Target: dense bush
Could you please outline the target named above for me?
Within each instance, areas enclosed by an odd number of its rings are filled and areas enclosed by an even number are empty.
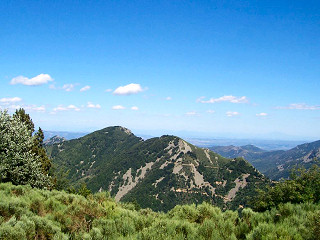
[[[253,204],[256,211],[264,211],[273,207],[275,207],[280,204],[289,202],[292,203],[300,203],[307,202],[320,203],[320,168],[318,165],[314,165],[309,169],[307,170],[303,168],[298,169],[292,172],[290,179],[274,183],[274,186],[269,186],[266,191],[260,191],[257,197],[256,196]]]
[[[34,139],[31,131],[25,123],[19,117],[11,117],[5,110],[4,112],[0,110],[0,182],[11,182],[15,184],[29,184],[34,187],[42,188],[51,186],[50,178],[43,170],[40,156],[32,152],[32,149],[34,145]]]
[[[0,239],[10,240],[15,239],[139,239],[143,240],[160,239],[195,239],[199,240],[210,239],[319,239],[320,227],[320,205],[306,203],[295,205],[290,203],[284,204],[263,213],[255,212],[250,209],[244,209],[239,213],[235,211],[228,211],[224,212],[220,209],[209,204],[177,206],[167,213],[154,212],[149,209],[134,210],[136,206],[126,203],[116,203],[108,194],[103,192],[85,197],[54,190],[53,191],[34,189],[29,186],[16,186],[9,183],[1,183],[0,188]]]

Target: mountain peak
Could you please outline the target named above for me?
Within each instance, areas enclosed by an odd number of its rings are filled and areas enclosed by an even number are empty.
[[[42,143],[46,146],[58,143],[62,143],[62,142],[66,141],[66,138],[58,136],[59,135],[56,135],[54,136],[49,139],[43,142],[45,143]]]
[[[59,166],[70,170],[69,179],[73,182],[78,183],[85,182],[92,191],[107,190],[118,200],[125,201],[136,201],[144,208],[149,207],[155,210],[167,211],[178,204],[191,203],[211,202],[222,207],[228,206],[236,209],[239,204],[245,205],[245,199],[241,198],[242,192],[251,191],[255,184],[260,184],[267,180],[243,159],[234,160],[225,158],[207,149],[199,148],[176,136],[166,135],[149,139],[144,141],[134,135],[129,129],[119,126],[113,126],[95,132],[78,139],[63,142],[63,144],[55,144],[47,148],[54,162]]]

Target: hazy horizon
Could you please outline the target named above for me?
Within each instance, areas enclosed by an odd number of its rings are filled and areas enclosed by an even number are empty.
[[[305,137],[298,136],[294,136],[278,133],[262,134],[258,135],[240,134],[229,133],[209,132],[201,132],[169,130],[162,129],[154,130],[132,129],[128,128],[134,134],[138,136],[155,137],[159,137],[165,135],[174,135],[182,138],[197,139],[231,139],[248,140],[252,139],[253,140],[261,140],[284,141],[316,141],[320,139],[320,138],[312,138],[304,136]],[[79,134],[89,134],[95,131],[98,131],[104,128],[95,129],[85,131],[75,131],[61,130],[57,130],[43,129],[44,131],[49,132]],[[112,126],[105,126],[108,127],[114,127]],[[121,127],[126,127],[125,125]]]

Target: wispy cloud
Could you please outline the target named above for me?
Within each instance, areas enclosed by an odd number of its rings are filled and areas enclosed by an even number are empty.
[[[91,87],[89,85],[82,87],[80,90],[80,92],[82,92],[90,90]]]
[[[205,97],[201,97],[197,99],[197,102],[204,103],[215,103],[222,102],[239,103],[246,103],[248,102],[248,98],[246,96],[238,97],[230,95],[226,96],[227,95],[217,98],[210,98],[209,100],[205,100],[204,101]]]
[[[75,84],[64,84],[62,88],[64,90],[68,92],[73,90],[75,86]]]
[[[17,99],[13,99],[11,102],[5,101],[1,101],[6,99],[0,99],[0,103],[2,104],[2,108],[1,105],[0,106],[0,108],[8,109],[9,110],[14,110],[18,109],[23,108],[28,111],[37,112],[45,112],[46,110],[45,106],[43,104],[42,106],[32,105],[17,104],[15,103],[22,101]]]
[[[199,114],[195,111],[191,111],[184,114],[187,116],[199,116]]]
[[[51,89],[56,89],[56,88],[55,84],[50,84],[49,87]]]
[[[315,105],[311,106],[304,103],[293,103],[295,104],[291,104],[287,106],[280,106],[275,108],[278,109],[288,109],[305,110],[318,110],[320,109],[320,105]]]
[[[208,113],[212,114],[216,112],[213,110],[207,110],[207,114]]]
[[[260,117],[264,117],[268,115],[267,113],[262,113],[264,112],[256,114],[256,116]]]
[[[14,110],[22,108],[22,106],[21,105],[11,104],[12,105],[8,105],[2,106],[0,104],[0,109]]]
[[[11,103],[14,103],[22,101],[22,99],[18,97],[13,97],[11,98],[2,98],[0,99],[0,103],[5,103],[5,104],[9,103],[7,104]]]
[[[226,114],[228,117],[231,117],[239,115],[241,113],[237,112],[227,111]]]
[[[172,100],[172,97],[168,96],[169,97],[166,97],[167,102],[168,101]]]
[[[136,111],[140,109],[136,106],[131,107],[131,110],[133,110]]]
[[[121,110],[125,109],[125,107],[121,105],[116,105],[111,108],[114,110]]]
[[[99,104],[94,104],[90,102],[88,102],[87,105],[88,108],[93,108],[100,109],[101,107],[101,105]]]
[[[114,90],[110,89],[106,89],[105,92],[112,92]]]
[[[25,106],[23,107],[25,110],[39,112],[45,112],[46,110],[45,106],[41,105],[43,106],[29,105],[31,106]]]
[[[67,107],[62,106],[64,105],[60,105],[52,110],[55,112],[64,111],[80,111],[80,108],[76,107],[77,106],[70,104],[72,105],[68,105]]]
[[[40,74],[32,78],[28,78],[23,76],[18,76],[12,79],[10,83],[10,84],[14,85],[19,84],[31,86],[35,86],[45,84],[53,80],[49,74]]]
[[[115,90],[113,93],[115,95],[129,95],[136,94],[143,91],[142,87],[138,84],[130,83],[132,84],[124,85],[126,86],[121,86],[116,89]]]

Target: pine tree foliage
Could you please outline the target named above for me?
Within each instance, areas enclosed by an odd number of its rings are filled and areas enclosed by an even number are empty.
[[[35,129],[34,128],[34,124],[29,114],[27,114],[23,108],[19,108],[21,109],[16,110],[14,115],[12,116],[17,119],[18,119],[24,123],[27,127],[29,131],[30,136],[33,138],[33,143],[31,147],[32,153],[39,157],[40,163],[41,161],[42,170],[44,174],[48,174],[50,169],[52,165],[51,161],[48,157],[43,145],[44,138],[44,134],[41,128],[39,128],[37,132],[34,133]]]
[[[23,108],[19,108],[21,109],[17,109],[13,115],[14,118],[18,119],[24,123],[27,127],[29,131],[31,137],[35,129],[34,128],[34,124],[29,114],[27,114]]]
[[[32,135],[32,128],[30,128],[31,124],[27,125],[18,118],[16,117],[12,117],[5,111],[0,111],[0,182],[11,182],[16,185],[21,184],[29,184],[34,187],[42,188],[51,186],[50,177],[43,172],[40,157],[32,152],[32,148],[34,145],[34,141]]]
[[[52,165],[51,161],[47,155],[45,148],[43,146],[44,134],[41,128],[40,127],[36,133],[35,133],[33,137],[33,141],[32,152],[39,157],[40,163],[41,161],[42,170],[44,174],[48,174],[50,169],[52,166]]]

